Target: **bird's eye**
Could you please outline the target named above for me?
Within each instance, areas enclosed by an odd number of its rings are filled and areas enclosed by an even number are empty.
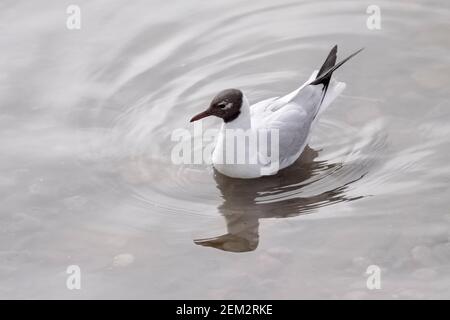
[[[233,105],[233,103],[225,101],[223,101],[217,104],[217,106],[218,106],[222,109],[230,109]]]

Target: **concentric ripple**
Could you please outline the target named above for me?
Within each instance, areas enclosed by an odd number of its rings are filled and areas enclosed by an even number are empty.
[[[88,115],[98,133],[90,151],[82,160],[87,162],[101,164],[105,179],[116,192],[129,192],[131,201],[138,205],[177,214],[215,215],[224,208],[229,212],[245,210],[267,215],[290,216],[313,211],[325,206],[359,199],[377,194],[379,185],[388,183],[410,168],[401,160],[400,151],[389,138],[393,123],[400,114],[394,106],[402,98],[395,89],[402,77],[392,76],[381,84],[378,79],[385,78],[390,66],[389,61],[373,69],[366,62],[393,44],[392,35],[403,27],[387,13],[386,21],[392,28],[385,32],[373,33],[365,27],[364,10],[358,15],[356,2],[332,3],[328,6],[311,1],[271,5],[240,4],[238,11],[227,6],[218,20],[194,19],[211,13],[215,8],[206,6],[201,12],[191,13],[195,23],[183,23],[171,19],[143,26],[122,48],[111,62],[93,75],[98,83],[110,87],[106,96]],[[223,88],[240,87],[252,101],[284,94],[304,81],[314,69],[318,68],[327,52],[335,42],[339,43],[341,57],[362,46],[367,48],[360,60],[356,59],[335,74],[349,85],[347,91],[322,118],[315,129],[310,146],[294,165],[273,177],[267,177],[253,181],[242,181],[223,177],[207,165],[173,165],[170,156],[175,142],[171,141],[171,135],[174,130],[182,128],[192,131],[188,119],[204,107],[215,93]],[[422,9],[382,2],[396,12],[396,18],[407,12],[413,15]],[[414,166],[419,154],[404,147],[411,158],[409,166]],[[209,119],[204,121],[205,129],[219,126],[218,120]],[[427,7],[426,14],[436,14],[434,7]],[[397,189],[393,183],[391,191]],[[397,162],[397,166],[387,166]]]

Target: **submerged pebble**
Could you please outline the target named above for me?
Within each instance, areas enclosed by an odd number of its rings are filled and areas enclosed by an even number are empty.
[[[131,265],[134,261],[135,259],[133,255],[128,253],[123,253],[125,254],[120,254],[115,256],[113,260],[113,266],[116,267],[125,267]]]

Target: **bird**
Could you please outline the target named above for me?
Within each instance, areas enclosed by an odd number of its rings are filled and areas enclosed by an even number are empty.
[[[221,118],[223,122],[219,131],[211,157],[212,166],[220,173],[233,178],[252,179],[276,174],[281,170],[291,165],[298,159],[309,142],[312,130],[322,114],[343,91],[347,87],[345,83],[332,78],[334,71],[363,50],[363,47],[336,64],[338,48],[336,44],[331,50],[320,69],[314,71],[306,82],[295,90],[283,96],[270,98],[250,105],[249,101],[242,91],[234,88],[221,91],[213,98],[207,109],[191,118],[190,122],[194,122],[209,116],[215,116]],[[240,144],[235,142],[241,136],[248,140]]]

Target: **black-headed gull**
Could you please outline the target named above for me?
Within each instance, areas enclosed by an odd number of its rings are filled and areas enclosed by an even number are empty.
[[[236,178],[253,178],[275,174],[280,170],[289,166],[300,156],[309,141],[311,131],[319,116],[345,88],[346,84],[332,79],[332,73],[344,63],[361,51],[361,49],[336,64],[337,46],[334,46],[319,71],[314,71],[308,80],[299,88],[284,96],[267,99],[250,106],[248,101],[244,94],[239,89],[227,89],[215,96],[208,109],[193,117],[190,122],[212,115],[222,118],[224,122],[220,130],[212,156],[212,164],[222,174]],[[235,143],[240,136],[245,136],[246,140],[242,143]]]

